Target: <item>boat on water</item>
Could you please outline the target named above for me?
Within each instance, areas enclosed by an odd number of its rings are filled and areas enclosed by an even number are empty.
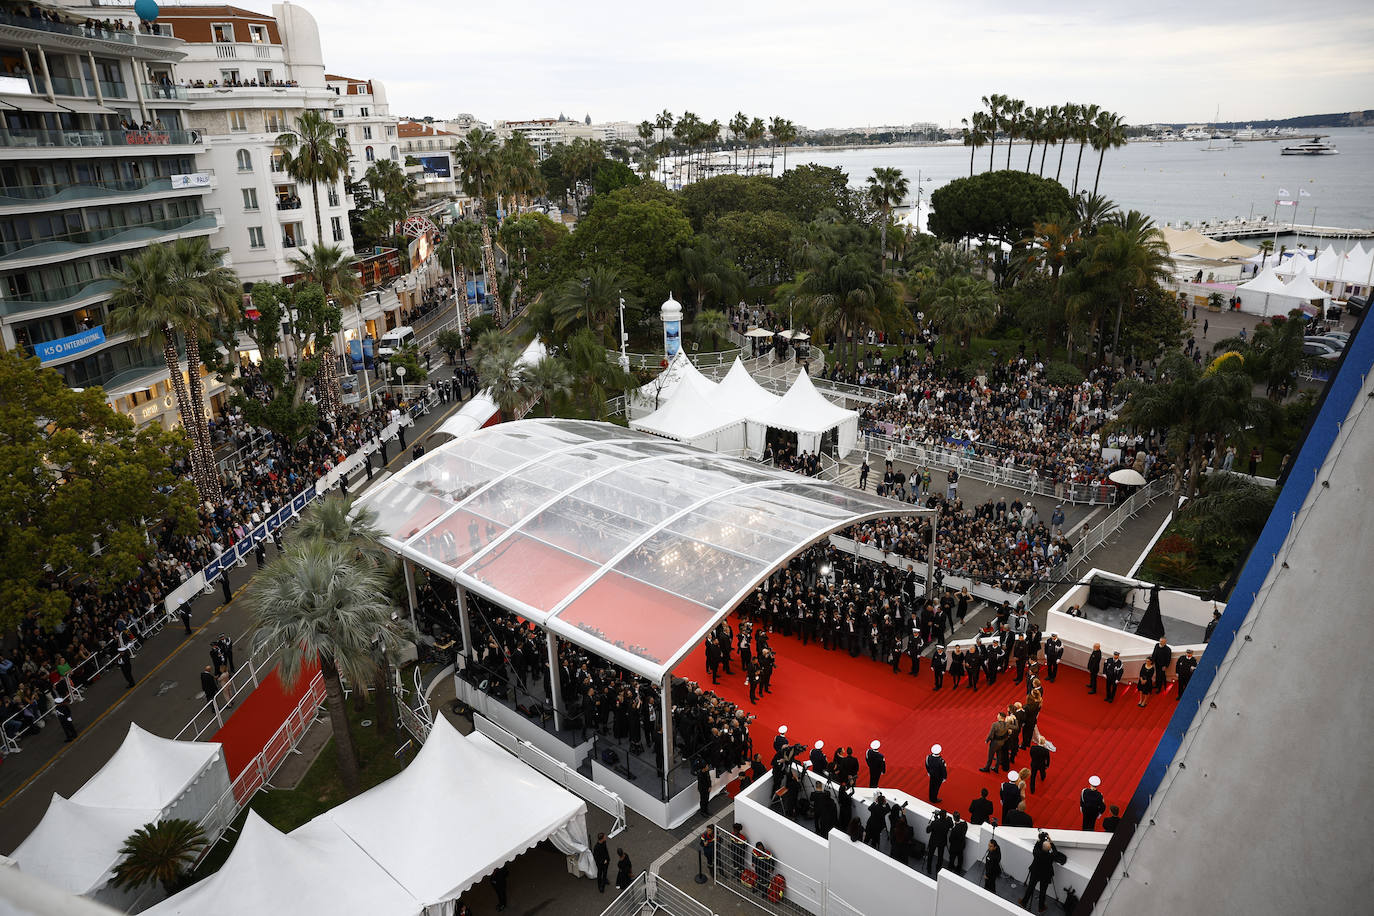
[[[1281,155],[1288,156],[1305,156],[1336,155],[1339,151],[1320,137],[1314,137],[1313,139],[1289,146],[1284,146],[1281,150]]]

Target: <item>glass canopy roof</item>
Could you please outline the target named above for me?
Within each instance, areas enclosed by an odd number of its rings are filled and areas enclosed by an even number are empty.
[[[708,452],[610,424],[571,420],[528,420],[487,427],[441,445],[360,500],[375,511],[388,545],[405,557],[583,647],[644,676],[660,680],[755,586],[795,553],[829,533],[870,517],[915,514],[924,510],[815,479]]]

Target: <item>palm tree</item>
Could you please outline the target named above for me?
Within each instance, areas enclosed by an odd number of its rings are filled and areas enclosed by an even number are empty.
[[[572,387],[572,375],[566,359],[549,354],[532,366],[526,367],[523,372],[523,387],[534,401],[542,401],[545,406],[545,417],[552,417],[554,399],[568,395]]]
[[[1255,380],[1265,385],[1267,398],[1277,403],[1295,384],[1299,371],[1312,361],[1303,352],[1305,325],[1301,312],[1295,312],[1285,317],[1276,317],[1260,323],[1248,340],[1232,337],[1218,342],[1213,348],[1214,353],[1234,352],[1241,356],[1246,370]]]
[[[783,173],[787,171],[787,152],[789,145],[797,139],[798,132],[794,123],[788,119],[779,119],[781,123],[774,126],[774,135],[777,142],[782,146],[783,154]]]
[[[984,128],[984,118],[981,112],[976,112],[972,117],[971,121],[967,118],[963,119],[963,143],[970,148],[970,178],[974,173],[974,157],[977,150],[988,143],[988,135]]]
[[[1149,217],[1133,210],[1123,214],[1118,212],[1101,225],[1089,244],[1086,258],[1082,266],[1083,274],[1114,294],[1117,308],[1113,350],[1113,359],[1119,358],[1119,334],[1123,310],[1148,288],[1167,281],[1173,264],[1167,244]]]
[[[931,306],[931,319],[941,328],[942,336],[957,335],[961,349],[967,349],[974,334],[983,333],[995,325],[998,313],[998,305],[992,285],[984,279],[966,274],[947,279],[936,290]]]
[[[823,246],[817,246],[807,258],[808,263],[795,284],[797,303],[811,312],[816,329],[828,335],[833,331],[837,337],[841,354],[847,354],[847,363],[852,368],[856,360],[860,336],[865,329],[883,327],[888,311],[897,300],[896,292],[890,280],[857,252],[839,254]]]
[[[1032,141],[1029,146],[1025,171],[1029,173],[1036,143],[1042,141],[1045,133],[1046,127],[1047,109],[1040,107],[1027,108],[1025,120],[1024,135]]]
[[[469,271],[476,272],[482,263],[482,241],[480,228],[474,223],[464,219],[456,219],[445,228],[437,253],[441,263],[450,266],[456,294],[464,318],[469,318],[471,312],[467,292],[467,278]]]
[[[749,145],[749,169],[751,173],[754,168],[755,162],[755,153],[758,145],[767,134],[767,126],[761,117],[753,117],[750,122],[745,132],[745,137]]]
[[[682,247],[679,256],[679,269],[673,273],[674,283],[680,282],[693,292],[692,313],[700,312],[711,299],[718,304],[734,302],[743,294],[747,286],[747,280],[742,272],[730,259],[727,253],[708,235],[702,234],[694,244]]]
[[[747,132],[751,120],[742,112],[738,112],[729,122],[728,127],[735,141],[735,166],[738,172],[739,144]]]
[[[492,301],[498,301],[496,269],[490,229],[485,214],[486,202],[495,192],[498,185],[498,148],[496,134],[478,127],[471,132],[457,145],[456,156],[464,192],[475,200],[477,221],[480,227],[486,274],[487,293]]]
[[[607,412],[606,403],[609,398],[624,392],[638,384],[635,376],[624,370],[589,329],[580,328],[568,338],[563,348],[570,365],[576,402],[582,411],[596,419],[605,419]]]
[[[1273,240],[1266,239],[1259,242],[1258,246],[1262,254],[1260,269],[1263,269],[1269,255],[1273,252],[1274,246]]]
[[[497,155],[497,174],[500,191],[511,197],[512,209],[518,208],[543,191],[544,181],[539,169],[538,155],[523,133],[514,133],[502,145]]]
[[[870,198],[882,214],[880,224],[880,269],[885,269],[887,230],[892,209],[904,200],[909,190],[909,183],[900,169],[889,167],[875,167],[874,172],[867,180]]]
[[[1125,122],[1120,114],[1104,111],[1098,114],[1093,126],[1094,136],[1093,145],[1099,152],[1099,160],[1094,183],[1093,194],[1097,193],[1105,150],[1123,147],[1126,143]]]
[[[668,134],[675,122],[672,114],[669,110],[665,109],[655,117],[654,125],[660,133],[660,140],[658,146],[658,155],[661,165],[661,159],[666,155],[668,147]]]
[[[113,870],[112,884],[119,888],[137,888],[155,881],[159,882],[168,895],[178,890],[188,871],[192,867],[207,844],[207,838],[198,824],[186,819],[170,818],[143,825],[127,838],[118,853],[123,857]]]
[[[182,329],[186,344],[189,391],[195,429],[207,454],[213,458],[213,445],[204,408],[205,402],[201,371],[201,338],[214,339],[222,329],[236,327],[240,316],[243,286],[234,271],[222,264],[227,249],[212,249],[205,237],[177,239],[172,248],[172,262],[174,277],[186,300],[187,310],[203,311],[206,322],[188,322]],[[218,472],[213,477],[214,502],[219,498]]]
[[[1242,474],[1216,474],[1207,478],[1199,494],[1181,507],[1180,516],[1187,519],[1202,530],[1234,532],[1246,541],[1252,541],[1263,528],[1271,513],[1279,492],[1279,488],[1257,484]]]
[[[719,348],[720,341],[725,339],[729,328],[729,324],[724,313],[717,309],[702,309],[696,316],[693,327],[697,339]]]
[[[390,653],[400,648],[401,640],[394,624],[385,575],[374,565],[357,562],[356,549],[316,539],[290,545],[284,554],[258,574],[248,590],[247,603],[260,639],[287,646],[279,664],[279,676],[288,689],[299,680],[306,663],[318,663],[325,682],[327,707],[332,726],[341,780],[351,794],[359,789],[359,763],[344,699],[343,677],[361,688],[375,676],[377,667],[374,645]]]
[[[310,185],[315,219],[317,244],[324,244],[319,189],[319,183],[332,184],[348,171],[349,146],[347,140],[339,134],[335,125],[319,110],[307,110],[296,118],[294,125],[275,139],[276,146],[281,150],[283,170],[298,182],[305,182]]]
[[[1084,192],[1074,198],[1074,215],[1079,227],[1084,234],[1092,234],[1099,225],[1119,212],[1116,203],[1096,193]]]
[[[291,266],[304,278],[319,285],[340,310],[355,307],[362,297],[363,291],[357,268],[357,260],[353,255],[345,253],[340,246],[315,244],[306,255],[291,260]],[[332,337],[319,341],[322,390],[322,405],[328,413],[337,412],[341,405],[336,361]]]
[[[160,339],[182,425],[190,442],[193,480],[203,500],[218,503],[220,496],[217,467],[209,442],[208,429],[201,433],[204,422],[203,403],[198,408],[192,404],[186,376],[199,373],[199,361],[191,362],[188,349],[188,371],[183,375],[177,348],[177,333],[210,337],[213,329],[211,304],[188,288],[172,247],[155,243],[126,261],[123,269],[110,274],[116,285],[110,297],[109,329],[116,334],[129,334],[141,340]]]
[[[1061,116],[1057,126],[1057,137],[1056,142],[1059,147],[1059,154],[1055,177],[1055,181],[1060,181],[1064,155],[1068,142],[1076,137],[1077,124],[1081,117],[1081,106],[1071,102],[1065,104],[1061,110]]]
[[[583,280],[569,280],[556,289],[552,303],[555,330],[562,332],[575,323],[583,322],[604,341],[615,326],[615,317],[624,284],[617,270],[610,266],[598,265],[592,268]],[[633,297],[626,297],[628,305]]]
[[[1077,119],[1074,124],[1074,139],[1078,141],[1080,146],[1076,168],[1072,194],[1076,196],[1078,192],[1078,182],[1082,158],[1085,147],[1094,137],[1093,126],[1102,110],[1095,104],[1076,106]]]
[[[1002,112],[1008,97],[1000,94],[984,95],[981,100],[983,105],[987,110],[984,114],[986,129],[989,136],[990,149],[989,172],[993,167],[993,160],[995,156],[996,133],[1002,126]]]
[[[488,390],[493,400],[501,411],[504,419],[513,419],[529,397],[519,362],[520,353],[512,340],[498,331],[488,331],[479,337],[474,348],[475,363],[479,386]]]
[[[1026,106],[1024,100],[1014,99],[1007,99],[1005,106],[1003,123],[1008,137],[1006,167],[1010,170],[1012,149],[1015,140],[1024,136],[1025,121],[1023,116]]]
[[[1054,105],[1046,109],[1040,109],[1044,114],[1044,120],[1042,126],[1042,155],[1038,174],[1043,176],[1046,156],[1050,143],[1059,144],[1062,138],[1063,124],[1063,112],[1060,106]]]

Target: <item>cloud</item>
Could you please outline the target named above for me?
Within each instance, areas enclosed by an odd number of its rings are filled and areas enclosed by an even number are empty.
[[[845,4],[809,0],[656,4],[599,1],[455,4],[441,0],[411,0],[382,9],[353,0],[309,0],[304,5],[318,20],[330,70],[381,79],[388,87],[392,112],[443,117],[467,110],[486,120],[589,113],[597,120],[640,120],[666,108],[725,121],[738,110],[758,116],[782,115],[811,127],[934,121],[948,126],[978,107],[981,95],[999,91],[1041,106],[1070,100],[1095,102],[1137,124],[1157,120],[1207,120],[1220,104],[1225,120],[1251,120],[1367,107],[1374,78],[1374,9],[1336,0],[1316,0],[1303,6],[1301,19],[1287,0],[1220,0],[1129,5],[1063,0],[1049,12],[1006,0],[976,0],[945,6],[885,2]]]

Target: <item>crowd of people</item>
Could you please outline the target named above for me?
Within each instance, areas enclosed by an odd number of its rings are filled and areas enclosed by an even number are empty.
[[[0,722],[11,739],[18,740],[37,731],[54,701],[71,687],[82,688],[103,670],[117,664],[132,687],[127,667],[137,649],[145,617],[157,618],[165,597],[216,557],[230,550],[282,505],[380,433],[400,412],[403,406],[384,394],[374,409],[348,408],[294,443],[264,430],[250,430],[239,411],[231,410],[216,425],[216,437],[227,444],[249,443],[247,458],[239,468],[222,472],[222,501],[198,505],[196,529],[181,534],[166,526],[150,530],[149,551],[136,576],[117,590],[101,590],[84,583],[53,580],[50,587],[67,589],[72,606],[59,625],[47,628],[32,616],[20,622],[15,638],[0,650]],[[274,394],[253,366],[243,368],[246,395],[268,401]],[[220,578],[227,602],[229,595],[228,574]]]
[[[419,326],[430,315],[440,310],[453,308],[454,292],[452,281],[446,277],[437,284],[425,290],[419,303],[403,312],[401,323],[407,326]]]
[[[628,757],[651,760],[658,775],[663,774],[662,708],[658,685],[565,641],[560,641],[557,676],[565,729],[585,740],[595,736],[601,761],[637,779]],[[553,720],[553,678],[547,646],[539,631],[523,620],[510,616],[475,594],[467,596],[474,658],[460,674],[476,687],[513,705],[522,714],[545,725]],[[749,762],[754,755],[749,729],[753,716],[692,680],[673,678],[671,702],[675,750],[686,760],[721,775]],[[419,609],[442,644],[455,644],[454,597],[447,583],[427,581],[418,589]]]

